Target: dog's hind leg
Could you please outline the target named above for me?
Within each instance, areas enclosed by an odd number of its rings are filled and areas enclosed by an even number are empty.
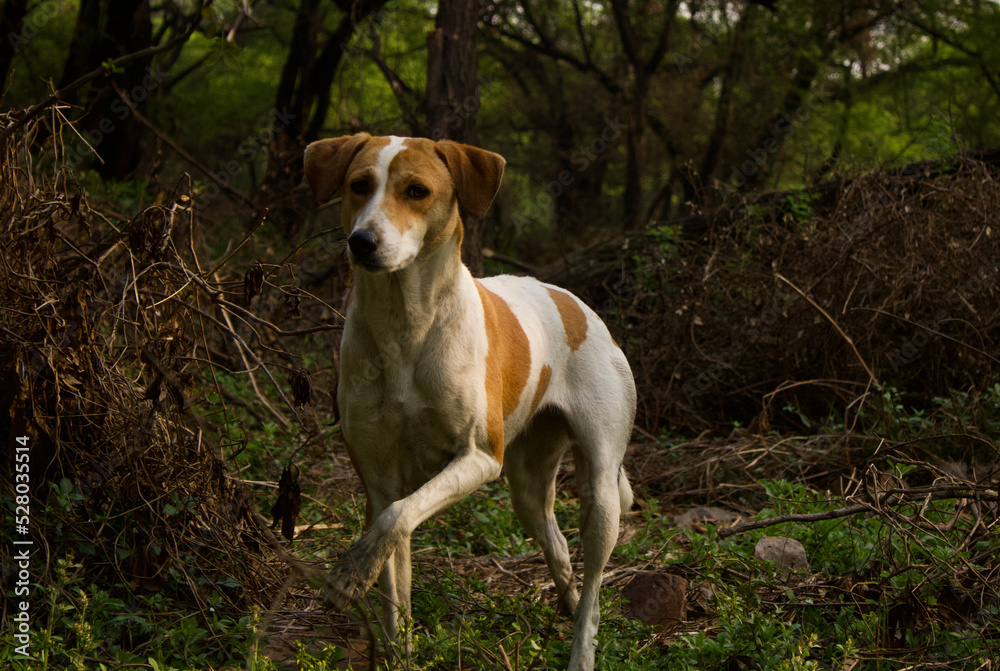
[[[599,594],[602,582],[602,574],[617,541],[621,501],[619,482],[620,464],[589,458],[582,448],[574,445],[574,457],[581,509],[580,526],[583,545],[584,575],[580,601],[575,614],[574,634],[569,669],[573,671],[590,671],[594,668],[596,637],[600,619]]]
[[[560,609],[568,615],[573,615],[579,599],[573,580],[573,574],[566,540],[559,528],[554,514],[555,482],[562,456],[568,445],[567,427],[562,417],[542,410],[525,431],[507,448],[505,466],[515,512],[528,534],[540,544],[558,594]]]

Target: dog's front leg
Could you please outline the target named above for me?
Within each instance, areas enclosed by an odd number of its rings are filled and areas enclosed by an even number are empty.
[[[411,577],[410,538],[406,537],[398,543],[381,571],[378,581],[378,591],[382,599],[382,622],[386,635],[390,640],[399,641],[400,630],[410,615],[411,603]],[[406,626],[405,648],[408,653],[412,647],[412,633],[410,628]]]
[[[381,571],[378,580],[378,592],[382,601],[381,623],[387,640],[398,641],[401,628],[409,614],[411,583],[410,554],[410,538],[406,536],[397,542]],[[371,507],[366,528],[380,515],[391,502],[401,496],[397,485],[392,485],[387,490],[383,488],[377,489],[373,486],[368,489],[368,502]],[[405,643],[407,652],[411,649],[411,634],[407,627]]]
[[[376,518],[361,538],[332,569],[326,580],[325,599],[332,607],[342,610],[352,601],[356,601],[368,591],[394,551],[403,541],[408,544],[410,535],[420,523],[470,494],[483,485],[499,476],[502,466],[492,455],[479,449],[470,441],[469,447],[426,483],[408,496],[390,504]],[[405,602],[397,604],[409,612],[408,588]]]

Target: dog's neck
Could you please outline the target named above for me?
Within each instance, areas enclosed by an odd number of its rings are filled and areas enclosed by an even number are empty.
[[[457,297],[456,287],[467,278],[472,278],[461,260],[459,239],[453,236],[439,248],[427,254],[423,254],[403,269],[389,273],[373,273],[357,267],[354,272],[354,308],[352,318],[363,320],[376,338],[391,337],[396,343],[401,339],[416,345],[423,341],[435,322],[454,316]]]

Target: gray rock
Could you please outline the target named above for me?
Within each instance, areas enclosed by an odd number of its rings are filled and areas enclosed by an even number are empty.
[[[808,562],[805,551],[801,543],[794,539],[782,537],[762,537],[756,545],[754,554],[759,559],[777,563],[783,570],[778,573],[786,580],[794,573],[807,573],[809,569]]]

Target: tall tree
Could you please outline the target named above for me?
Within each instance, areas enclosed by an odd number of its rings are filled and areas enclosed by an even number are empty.
[[[612,0],[611,4],[615,23],[628,64],[631,75],[628,88],[623,92],[630,111],[630,121],[626,136],[626,171],[622,227],[626,230],[632,230],[641,224],[640,217],[643,195],[640,150],[645,134],[648,97],[652,79],[663,62],[670,45],[669,37],[681,0],[669,0],[662,8],[661,16],[657,17],[656,3],[640,2],[635,12],[631,11],[628,0]]]
[[[795,44],[790,50],[794,64],[785,77],[784,85],[780,91],[781,98],[773,113],[762,118],[753,135],[734,138],[736,155],[748,157],[784,140],[787,133],[784,129],[807,110],[811,111],[808,104],[816,82],[823,72],[829,68],[833,57],[838,48],[845,47],[855,51],[864,50],[863,44],[857,40],[877,25],[882,23],[896,11],[894,3],[881,0],[852,0],[841,5],[818,3],[812,5],[811,10],[805,17],[800,16],[786,17],[784,27],[790,37],[794,36]],[[759,188],[768,172],[765,165],[747,176],[746,188]],[[793,14],[795,8],[788,8],[784,13]],[[809,27],[800,31],[798,25],[804,25]]]
[[[478,0],[439,0],[434,29],[427,33],[427,89],[422,92],[402,79],[384,60],[381,53],[381,39],[377,32],[372,35],[372,48],[367,52],[389,84],[400,108],[404,122],[413,136],[426,137],[436,140],[447,139],[465,143],[476,143],[476,116],[480,102],[477,39],[480,6]],[[483,273],[482,246],[484,222],[463,212],[464,232],[462,251],[463,260],[475,276]]]
[[[301,181],[301,156],[305,145],[319,138],[329,110],[333,80],[345,54],[349,52],[349,41],[360,23],[381,11],[387,0],[334,0],[330,4],[340,15],[333,31],[324,31],[323,24],[327,8],[320,0],[300,0],[287,56],[284,63],[275,96],[275,108],[288,122],[276,131],[270,150],[270,158],[267,177],[260,190],[264,193],[278,194],[289,192],[291,186]],[[272,211],[272,218],[284,218],[280,206]],[[298,218],[297,212],[289,211],[289,225]]]
[[[425,104],[429,136],[433,139],[446,138],[465,143],[474,143],[476,139],[476,113],[466,110],[467,105],[477,97],[478,84],[477,24],[479,16],[477,0],[439,0],[435,29],[427,35],[427,87]]]
[[[502,19],[494,22],[494,32],[502,43],[536,53],[561,69],[574,71],[588,79],[591,99],[598,97],[593,87],[599,87],[601,97],[615,101],[609,107],[617,110],[618,114],[583,132],[585,150],[590,142],[602,150],[589,152],[588,165],[608,148],[604,133],[616,135],[624,125],[625,168],[621,213],[621,227],[630,230],[641,223],[644,178],[643,171],[649,97],[654,78],[661,69],[671,44],[671,38],[681,0],[670,0],[665,3],[612,0],[609,12],[597,6],[583,6],[576,0],[570,6],[547,3],[543,9],[524,1],[514,3],[496,2],[496,10]],[[571,182],[568,198],[584,184]]]
[[[476,114],[479,104],[477,93],[478,86],[477,26],[479,15],[479,0],[439,0],[435,31],[428,33],[427,86],[425,103],[428,131],[428,136],[436,140],[445,138],[469,144],[476,142]],[[467,213],[463,213],[464,233],[462,248],[463,259],[474,275],[482,275],[483,268],[482,248],[484,221]]]
[[[547,58],[533,50],[512,48],[507,42],[490,38],[487,48],[505,72],[512,73],[513,94],[504,104],[514,118],[522,114],[529,119],[530,131],[538,136],[539,142],[530,144],[525,156],[518,158],[531,168],[533,185],[524,205],[518,208],[512,219],[519,230],[542,219],[549,200],[554,201],[555,226],[559,233],[573,239],[579,239],[602,213],[601,198],[609,161],[614,153],[613,146],[621,143],[620,114],[602,103],[601,97],[594,94],[592,81],[553,65]]]
[[[330,107],[330,93],[335,73],[345,54],[349,49],[348,44],[357,27],[362,21],[381,10],[387,0],[336,0],[332,3],[341,15],[336,27],[327,33],[322,28],[325,11],[320,0],[300,0],[288,53],[281,74],[275,98],[275,109],[287,112],[291,120],[279,133],[279,151],[293,146],[296,151],[318,138]]]
[[[140,143],[142,128],[118,91],[128,96],[129,103],[141,111],[145,109],[147,100],[163,79],[150,70],[152,56],[133,60],[117,72],[111,72],[91,83],[87,88],[76,89],[66,94],[66,102],[81,104],[85,109],[78,126],[98,155],[97,171],[104,179],[123,180],[130,176],[137,166],[140,156]],[[112,59],[142,50],[152,45],[152,27],[148,0],[81,0],[69,52],[59,85],[60,89]]]
[[[27,37],[23,34],[24,22],[28,9],[26,0],[6,0],[0,12],[0,35],[3,39],[0,43],[0,80],[5,80],[13,58],[19,49],[21,42]]]
[[[721,186],[759,187],[772,178],[783,146],[802,140],[804,123],[831,97],[837,75],[852,61],[868,71],[874,43],[885,42],[887,21],[895,15],[946,38],[982,72],[991,72],[986,52],[948,35],[957,27],[982,25],[984,21],[923,21],[928,5],[947,7],[947,17],[959,10],[943,1],[842,0],[732,3],[721,0],[610,0],[606,3],[494,0],[483,14],[490,55],[508,66],[511,81],[524,90],[525,98],[512,116],[512,123],[546,131],[537,136],[549,156],[558,157],[568,148],[605,147],[600,138],[605,123],[588,116],[593,108],[621,116],[628,128],[613,154],[595,158],[621,167],[608,172],[605,180],[588,183],[569,170],[561,198],[555,198],[556,227],[563,232],[573,232],[572,204],[600,197],[608,213],[609,192],[619,202],[613,214],[624,230],[643,226],[651,217],[668,215],[678,208],[712,206],[728,191]],[[534,163],[553,175],[562,168],[549,162]],[[528,74],[513,74],[517,65],[531,63]],[[551,183],[552,176],[542,176],[542,183]]]

